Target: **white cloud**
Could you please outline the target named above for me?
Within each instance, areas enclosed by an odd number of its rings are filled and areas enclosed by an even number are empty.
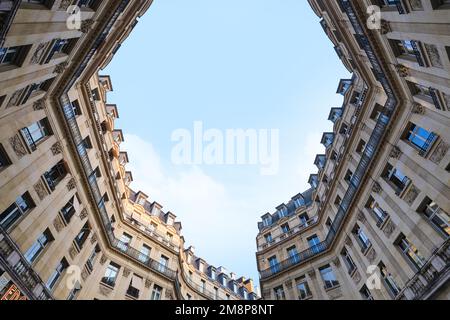
[[[193,244],[199,255],[212,264],[225,264],[229,271],[239,272],[239,270],[233,270],[233,265],[242,267],[247,274],[241,275],[253,277],[256,281],[256,270],[254,254],[255,246],[255,229],[248,231],[248,226],[256,227],[256,222],[252,216],[248,214],[251,209],[247,203],[231,198],[224,185],[217,181],[195,166],[182,166],[168,169],[161,164],[161,159],[152,144],[135,135],[125,133],[125,141],[121,147],[129,153],[130,162],[126,169],[132,171],[134,180],[131,186],[135,191],[141,190],[148,195],[151,201],[156,201],[164,206],[163,210],[172,212],[177,215],[183,226],[183,232],[187,245]],[[244,260],[250,263],[241,264]]]

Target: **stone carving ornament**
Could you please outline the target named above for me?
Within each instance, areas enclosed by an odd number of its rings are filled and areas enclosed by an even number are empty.
[[[372,191],[375,193],[379,194],[381,191],[381,187],[379,183],[375,181],[372,186]]]
[[[103,253],[100,259],[100,264],[103,265],[104,265],[107,260],[107,258]]]
[[[93,234],[90,241],[92,245],[93,244],[97,241],[97,236],[94,232]]]
[[[72,260],[77,256],[78,252],[74,246],[72,244],[72,246],[69,251],[69,254]]]
[[[373,247],[368,251],[367,255],[367,259],[368,257],[369,262],[373,263],[375,260],[377,255],[376,252]]]
[[[9,139],[9,142],[15,153],[19,159],[28,154],[28,152],[19,134],[17,134],[15,135]]]
[[[150,288],[152,284],[152,281],[149,279],[145,279],[145,286],[146,288]]]
[[[422,105],[418,103],[414,103],[412,110],[413,113],[416,114],[424,115],[425,113],[425,107]]]
[[[80,219],[83,220],[87,217],[87,210],[85,209],[83,209],[80,214]]]
[[[62,147],[60,142],[56,142],[56,143],[52,145],[51,149],[52,153],[54,156],[62,153]]]
[[[74,178],[72,178],[68,181],[67,186],[68,191],[70,191],[76,188],[76,182]]]
[[[109,295],[111,292],[113,290],[105,286],[100,284],[99,289],[100,294],[101,294],[105,296],[109,296]]]
[[[358,285],[361,280],[361,276],[358,270],[356,270],[356,271],[353,276],[354,277],[352,277],[354,281],[355,281]]]
[[[92,27],[93,23],[94,25],[94,20],[90,19],[86,19],[88,20],[84,20],[81,22],[81,26],[80,31],[83,33],[88,33]]]
[[[402,152],[401,151],[399,147],[395,146],[394,146],[391,151],[390,153],[390,157],[393,158],[398,159],[400,156]]]
[[[44,99],[41,99],[34,102],[33,106],[33,110],[36,111],[43,110],[45,108],[45,104]]]
[[[439,52],[436,46],[431,44],[424,44],[427,54],[430,59],[432,66],[441,68],[443,67],[442,60],[441,60]]]
[[[421,0],[409,0],[410,5],[413,11],[414,10],[416,11],[423,10],[423,6]]]
[[[54,226],[56,231],[59,233],[64,228],[64,224],[62,223],[60,218],[59,217],[58,215],[54,220],[53,223]]]
[[[383,229],[383,231],[388,238],[392,235],[395,230],[395,224],[391,221],[393,220],[389,220],[385,225]]]
[[[396,64],[398,65],[395,65],[395,67],[400,77],[404,77],[402,78],[409,76],[409,68],[408,68],[405,66],[400,64]]]
[[[440,163],[446,155],[450,147],[450,145],[446,143],[443,141],[441,141],[436,148],[432,154],[429,159],[434,163],[436,164],[440,164]]]
[[[420,192],[420,190],[413,184],[412,184],[409,189],[404,198],[404,200],[407,204],[411,206],[418,196]]]
[[[128,268],[124,268],[123,272],[123,276],[126,277],[128,277],[129,276],[131,272]]]
[[[386,34],[390,32],[391,32],[391,27],[388,21],[387,21],[383,19],[381,21],[381,34],[385,35]]]
[[[30,64],[38,64],[41,59],[43,55],[48,44],[48,42],[44,42],[46,43],[41,43],[39,44],[34,52],[30,61]]]
[[[54,72],[58,74],[59,74],[63,73],[66,68],[68,64],[68,62],[66,61],[61,63],[56,66]]]
[[[62,0],[62,1],[59,7],[59,10],[63,10],[66,11],[71,4],[72,2],[72,0]]]
[[[46,188],[41,180],[40,180],[34,185],[34,189],[38,196],[41,201],[48,195],[48,192]]]

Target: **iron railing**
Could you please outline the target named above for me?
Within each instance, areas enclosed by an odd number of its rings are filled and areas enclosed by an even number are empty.
[[[27,297],[28,299],[39,300],[52,300],[53,298],[51,294],[47,289],[45,284],[26,259],[8,233],[0,225],[0,264],[5,271],[9,274],[14,282]]]
[[[374,73],[378,75],[377,79],[383,88],[387,96],[387,101],[378,119],[374,129],[363,153],[360,161],[350,181],[349,186],[339,206],[338,211],[327,235],[325,239],[314,247],[305,250],[298,254],[300,259],[295,263],[289,258],[278,263],[276,268],[272,267],[261,271],[260,275],[262,280],[268,278],[275,274],[287,269],[294,265],[301,264],[326,251],[334,241],[336,236],[349,212],[350,207],[379,146],[390,121],[397,104],[397,99],[389,81],[371,45],[362,25],[360,23],[350,0],[339,0],[339,4],[348,17],[348,18],[360,40],[360,45],[364,50],[372,66]]]
[[[23,127],[20,131],[25,140],[26,140],[27,144],[32,152],[35,151],[36,151],[37,147],[35,142],[28,128],[26,126],[24,129]]]

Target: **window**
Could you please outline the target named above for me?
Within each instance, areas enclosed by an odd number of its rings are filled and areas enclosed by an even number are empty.
[[[272,273],[276,273],[280,271],[280,268],[276,256],[273,256],[268,259],[270,268],[272,272]]]
[[[0,214],[0,224],[4,229],[8,229],[21,217],[28,213],[34,206],[34,204],[28,192],[27,192],[20,196],[19,196],[13,204]]]
[[[330,265],[328,265],[319,269],[322,279],[323,279],[325,288],[328,289],[335,287],[339,285],[339,283],[336,278],[334,273]]]
[[[41,252],[45,249],[50,242],[54,240],[54,239],[49,229],[46,229],[38,238],[26,252],[24,256],[29,263],[33,263],[37,258]]]
[[[214,287],[214,296],[215,298],[213,299],[218,300],[219,298],[219,289],[216,287]]]
[[[379,205],[374,199],[370,196],[366,206],[370,211],[372,215],[375,219],[378,227],[382,226],[389,216],[388,215]]]
[[[75,300],[77,296],[81,290],[81,287],[79,286],[75,286],[71,291],[69,294],[69,297],[68,295],[67,300]]]
[[[304,213],[300,215],[299,218],[301,225],[306,226],[304,227],[308,226],[308,224],[309,218],[307,213]]]
[[[80,231],[78,235],[75,237],[74,241],[80,250],[82,249],[84,244],[89,236],[91,230],[89,225],[87,222]]]
[[[393,167],[392,165],[388,164],[385,170],[384,177],[386,180],[391,186],[395,191],[397,195],[400,195],[406,188],[409,184],[410,183],[410,179],[406,176],[398,169]]]
[[[142,290],[143,278],[135,274],[133,274],[133,275],[126,293],[127,295],[136,299],[140,298],[139,297],[139,292]]]
[[[281,286],[274,288],[275,299],[278,300],[284,300],[286,299],[283,287]]]
[[[320,241],[319,237],[316,235],[314,235],[308,238],[307,239],[309,246],[313,253],[318,253],[323,250],[319,247]]]
[[[437,135],[431,132],[412,123],[410,123],[407,129],[404,138],[405,142],[406,141],[412,146],[417,149],[418,149],[421,155],[425,155],[426,153],[430,149],[437,138]]]
[[[101,281],[103,283],[112,287],[114,287],[118,275],[119,269],[120,271],[120,266],[113,262],[111,262],[107,268],[105,272],[105,274]]]
[[[344,180],[348,183],[350,183],[352,178],[353,174],[351,170],[347,170],[346,174],[344,178]]]
[[[143,263],[147,263],[148,262],[150,258],[151,248],[148,246],[144,244],[143,245],[140,251],[139,256],[139,260],[143,262]]]
[[[378,121],[383,112],[384,107],[378,104],[375,104],[375,105],[370,116],[371,119],[375,121]]]
[[[0,48],[0,66],[11,64],[15,64],[17,63],[17,59],[19,55],[21,47],[17,46],[16,47]]]
[[[63,159],[60,162],[53,167],[48,171],[43,174],[44,178],[50,190],[54,191],[61,180],[66,176],[67,172]]]
[[[299,256],[297,250],[295,246],[293,246],[289,248],[288,247],[287,252],[289,257],[292,263],[294,264],[300,261]]]
[[[100,252],[100,248],[99,245],[96,245],[96,246],[91,254],[88,259],[86,263],[87,268],[92,272],[93,271],[93,267],[97,256],[98,252]]]
[[[78,101],[79,100],[75,100],[71,102],[71,107],[72,105],[73,112],[75,116],[78,116],[82,114],[80,105]]]
[[[151,300],[161,300],[162,291],[162,287],[159,286],[155,284],[153,288],[151,296]]]
[[[263,220],[263,226],[269,226],[270,224],[270,217],[264,217]]]
[[[297,291],[299,296],[299,300],[303,300],[312,296],[308,283],[305,277],[306,276],[299,277],[301,278],[296,279],[296,283]]]
[[[325,224],[330,230],[332,226],[332,221],[330,217],[328,217]]]
[[[273,234],[269,233],[265,235],[264,236],[266,243],[272,243],[273,240],[272,235]]]
[[[340,204],[342,200],[340,196],[338,194],[335,199],[334,203],[336,206],[340,206]]]
[[[6,152],[1,144],[0,145],[0,171],[5,168],[11,164],[11,162]]]
[[[52,132],[49,124],[47,118],[45,118],[37,122],[33,123],[29,126],[22,129],[21,132],[25,139],[29,147],[34,151],[37,145],[44,140],[44,139],[52,134]]]
[[[119,249],[124,250],[122,251],[127,251],[128,248],[132,239],[132,236],[124,232],[120,239],[118,245]]]
[[[167,266],[168,268],[169,258],[163,255],[161,255],[158,269],[162,272],[166,272]]]
[[[364,286],[360,289],[359,293],[360,291],[361,297],[365,300],[374,300],[374,299],[370,291],[367,287],[366,285],[362,285]]]
[[[290,230],[289,226],[286,222],[286,224],[283,224],[281,227],[283,233],[288,233]]]
[[[344,248],[341,253],[349,274],[352,274],[357,268],[350,254],[347,249]]]
[[[420,269],[424,266],[426,261],[425,260],[418,250],[402,233],[397,241],[397,244],[403,253],[406,258],[418,269]]]
[[[61,277],[64,270],[68,267],[68,263],[66,259],[64,258],[63,258],[56,268],[55,270],[49,278],[46,284],[47,288],[51,290],[53,289],[55,285]]]
[[[371,245],[371,243],[369,239],[365,233],[360,226],[356,225],[353,230],[353,234],[354,233],[362,250],[364,253]]]
[[[384,286],[386,287],[390,295],[395,298],[399,293],[401,291],[393,277],[391,273],[389,273],[386,267],[382,261],[378,266],[380,270],[380,274],[383,281]]]
[[[67,224],[70,223],[71,218],[72,218],[76,211],[75,207],[75,203],[78,204],[78,199],[75,198],[78,196],[74,195],[69,201],[61,210],[61,213],[64,219]]]
[[[421,205],[419,206],[418,211],[420,213],[431,223],[433,227],[443,233],[446,237],[450,236],[450,215],[445,211],[438,206],[436,202],[432,201],[430,198],[426,197],[425,198]]]
[[[206,290],[206,281],[202,279],[201,282],[201,292],[205,292]]]
[[[366,146],[366,142],[365,141],[361,139],[356,149],[356,152],[361,155],[362,153],[363,155]]]

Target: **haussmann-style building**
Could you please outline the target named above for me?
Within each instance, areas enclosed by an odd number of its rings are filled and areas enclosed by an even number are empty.
[[[125,169],[128,159],[127,153],[119,149],[124,135],[114,124],[119,115],[117,106],[107,102],[107,94],[114,89],[110,77],[100,74],[151,4],[151,0],[43,0],[39,1],[0,1],[0,296],[0,300],[51,299],[126,299],[145,300],[192,299],[254,300],[258,298],[251,279],[240,277],[220,266],[215,267],[196,255],[193,247],[185,248],[185,240],[181,234],[182,226],[172,212],[163,210],[161,205],[143,192],[136,192],[129,188],[133,174]],[[77,13],[81,19],[78,28],[73,20]]]
[[[311,7],[320,18],[320,23],[346,68],[352,73],[352,78],[340,80],[337,92],[343,95],[343,106],[330,109],[329,119],[333,124],[333,131],[323,133],[322,142],[326,149],[325,154],[318,154],[314,162],[319,171],[309,177],[310,189],[293,197],[288,203],[279,205],[274,213],[266,213],[258,224],[257,249],[256,255],[263,299],[363,299],[367,300],[386,299],[408,300],[419,299],[450,299],[450,151],[450,2],[443,0],[354,0],[309,0]],[[381,10],[381,20],[376,20],[373,9],[373,4]]]

